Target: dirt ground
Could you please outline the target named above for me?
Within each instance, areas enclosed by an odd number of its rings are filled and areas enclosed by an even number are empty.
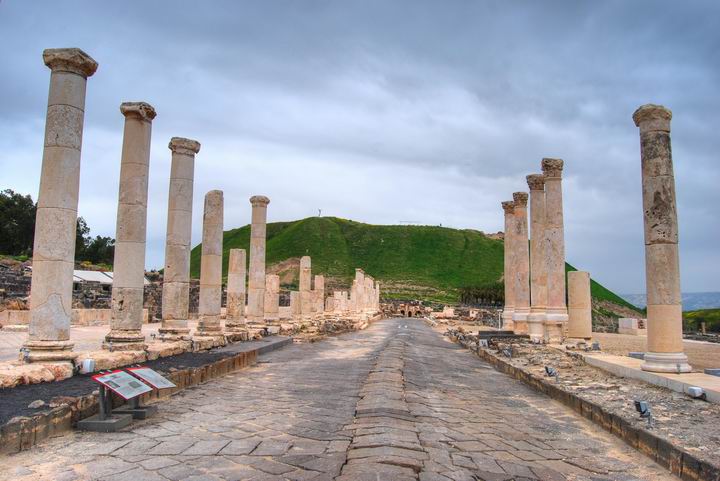
[[[720,344],[701,341],[685,340],[684,345],[685,352],[694,371],[702,372],[706,368],[720,368]],[[630,351],[643,352],[646,350],[647,337],[643,336],[637,336],[621,334],[607,333],[593,333],[593,339],[600,342],[601,348],[604,352],[620,355],[627,355]]]

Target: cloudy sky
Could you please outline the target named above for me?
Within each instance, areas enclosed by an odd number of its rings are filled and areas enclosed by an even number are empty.
[[[193,243],[200,241],[203,193],[212,189],[224,189],[226,229],[249,223],[251,194],[270,196],[269,221],[292,220],[322,213],[380,225],[405,221],[495,232],[502,229],[501,201],[509,199],[513,191],[526,190],[525,174],[538,172],[542,156],[565,159],[564,199],[567,260],[618,292],[644,292],[644,261],[638,132],[630,116],[639,105],[650,102],[664,104],[673,110],[673,147],[678,198],[683,291],[720,291],[720,223],[718,219],[720,153],[720,3],[716,1],[404,1],[129,1],[121,2],[0,0],[0,31],[3,74],[0,78],[0,186],[37,197],[49,74],[41,59],[43,48],[81,47],[100,63],[98,71],[88,82],[79,212],[95,234],[114,236],[123,118],[118,108],[122,101],[148,101],[159,113],[153,124],[149,202],[148,267],[163,266],[170,151],[166,148],[170,136],[192,137],[203,144],[197,159]]]

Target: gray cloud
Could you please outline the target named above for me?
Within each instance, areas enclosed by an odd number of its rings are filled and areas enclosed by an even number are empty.
[[[199,241],[202,195],[213,187],[225,190],[227,227],[248,223],[250,194],[261,193],[271,196],[270,220],[285,220],[323,213],[383,224],[406,220],[494,231],[502,227],[500,203],[515,190],[525,190],[524,175],[538,171],[541,157],[554,156],[566,159],[565,203],[568,259],[617,291],[643,292],[644,274],[638,133],[630,117],[636,107],[647,102],[663,103],[674,111],[673,142],[681,231],[681,261],[684,290],[720,290],[715,270],[720,263],[717,214],[720,138],[716,135],[720,62],[719,5],[712,1],[685,3],[648,1],[574,2],[434,1],[306,2],[68,2],[3,0],[0,4],[1,51],[6,67],[0,81],[4,107],[0,115],[0,186],[37,195],[48,73],[39,56],[45,47],[80,46],[98,60],[101,68],[89,81],[84,143],[80,211],[96,232],[113,236],[122,126],[118,105],[124,100],[146,100],[157,108],[151,164],[148,266],[162,265],[169,166],[168,138],[175,135],[197,138],[203,145],[197,164],[194,240]]]

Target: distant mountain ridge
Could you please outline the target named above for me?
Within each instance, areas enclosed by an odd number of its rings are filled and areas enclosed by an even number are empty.
[[[694,310],[720,308],[720,292],[686,292],[681,294],[682,298],[683,311],[689,311]],[[621,297],[631,303],[641,308],[645,308],[647,304],[646,295],[644,294],[620,294]]]

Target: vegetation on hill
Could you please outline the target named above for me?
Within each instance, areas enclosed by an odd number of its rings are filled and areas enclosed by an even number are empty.
[[[701,323],[705,322],[706,331],[716,332],[720,332],[720,309],[715,308],[713,309],[703,309],[683,312],[683,319],[684,329],[688,331],[700,331]]]
[[[312,256],[313,274],[321,274],[347,284],[353,278],[355,267],[362,267],[366,272],[382,282],[384,298],[419,299],[442,302],[458,302],[462,294],[473,293],[487,297],[501,285],[503,272],[503,241],[487,237],[482,232],[468,229],[463,230],[432,226],[371,225],[333,217],[312,217],[296,221],[269,223],[267,227],[267,246],[266,261],[269,266],[306,255]],[[249,254],[250,225],[225,231],[223,242],[223,275],[227,277],[227,262],[230,248],[244,248]],[[622,306],[637,309],[593,280],[592,285],[593,296]],[[200,244],[193,249],[191,259],[191,275],[198,278],[200,270]],[[568,265],[568,270],[576,269]]]

